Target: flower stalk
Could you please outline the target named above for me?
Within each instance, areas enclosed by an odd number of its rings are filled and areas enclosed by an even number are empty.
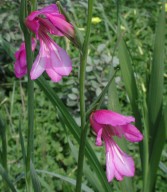
[[[32,191],[32,187],[30,173],[30,164],[31,160],[33,163],[33,157],[34,149],[33,145],[34,135],[34,82],[31,80],[30,75],[30,71],[32,66],[33,60],[33,56],[31,46],[32,48],[31,41],[31,35],[27,29],[24,24],[24,20],[28,11],[27,4],[28,3],[24,0],[21,1],[20,14],[20,24],[22,28],[24,34],[26,53],[27,64],[28,74],[28,83],[27,87],[28,93],[28,132],[27,139],[28,137],[27,144],[27,148],[26,163],[25,167],[26,175],[26,179],[27,191],[31,192]],[[34,0],[33,0],[32,5],[32,7],[36,5],[36,1]]]
[[[28,186],[29,186],[31,182],[30,179],[30,164],[31,160],[33,163],[34,149],[33,143],[34,137],[34,83],[31,79],[30,76],[30,72],[33,61],[33,55],[31,49],[31,37],[30,33],[26,32],[28,33],[24,34],[25,36],[26,54],[27,58],[28,70],[28,133],[27,150],[26,167],[26,174],[28,181]]]
[[[82,176],[83,170],[83,166],[85,149],[87,130],[86,122],[85,103],[85,94],[84,96],[85,90],[85,73],[87,58],[89,41],[90,37],[91,27],[91,23],[93,8],[93,0],[89,0],[88,3],[88,15],[87,24],[86,35],[85,37],[81,55],[80,70],[80,105],[81,123],[81,130],[82,128],[81,134],[81,138],[79,150],[78,163],[77,181],[76,184],[76,192],[80,192],[81,190]]]

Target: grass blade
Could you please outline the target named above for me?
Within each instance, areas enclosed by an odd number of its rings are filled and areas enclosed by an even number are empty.
[[[132,68],[132,64],[129,52],[125,43],[123,39],[121,39],[119,43],[118,49],[118,53],[121,69],[122,76],[125,86],[127,92],[132,108],[134,114],[136,118],[136,123],[137,127],[141,130],[141,117],[140,113],[138,109],[138,94],[136,82],[134,75],[134,72]]]
[[[120,62],[121,72],[122,72],[122,76],[125,86],[128,96],[129,97],[133,112],[136,118],[136,124],[139,129],[142,130],[141,121],[141,115],[138,108],[138,94],[136,82],[134,75],[134,72],[132,68],[132,63],[130,55],[126,45],[123,39],[121,37],[121,39],[118,46],[118,54]]]
[[[99,182],[96,173],[95,175],[85,161],[83,168],[84,173],[86,177],[86,178],[90,183],[96,190],[97,191],[101,192],[105,192],[105,191]],[[71,149],[73,157],[74,157],[77,163],[77,157],[78,151],[76,147],[77,146],[74,146],[72,142],[71,143],[70,139],[68,139],[69,145]]]
[[[19,136],[21,147],[21,149],[23,157],[23,162],[25,169],[26,167],[26,153],[24,143],[24,141],[21,128],[21,119],[20,117],[19,128],[18,126]]]
[[[80,139],[80,135],[81,131],[69,112],[62,102],[57,96],[53,90],[46,81],[43,77],[41,77],[37,79],[36,82],[44,92],[53,105],[58,108],[61,113],[65,123],[67,127],[79,144]],[[87,140],[86,145],[85,153],[92,168],[93,168],[96,173],[98,178],[106,192],[111,192],[111,188],[108,182],[107,181],[104,171],[101,166],[96,156],[96,155],[88,142]]]
[[[117,90],[116,86],[115,81],[112,81],[112,82],[109,87],[108,92],[108,109],[118,112],[120,112],[120,108],[119,101],[118,97]],[[135,191],[133,189],[132,179],[130,178],[125,177],[123,181],[119,183],[118,184],[120,188],[121,192],[131,191],[131,192]],[[122,138],[123,139],[119,139],[115,138],[115,139],[117,143],[121,148],[123,150],[128,153],[128,149],[127,145],[128,145],[126,140]],[[110,71],[110,76],[113,76],[114,70],[113,66],[111,64]]]
[[[97,176],[90,168],[86,162],[87,161],[84,161],[83,170],[84,174],[86,178],[89,182],[94,188],[95,189],[100,192],[105,192],[101,184],[98,180]],[[70,132],[67,129],[65,124],[64,123],[63,118],[60,112],[59,114],[59,118],[62,125],[62,127],[64,127],[66,132],[67,138],[71,152],[73,156],[77,163],[78,154],[78,150],[76,146],[74,145],[70,139],[68,132]]]
[[[11,180],[8,175],[6,171],[0,163],[0,174],[7,184],[7,185],[11,190],[13,192],[17,192],[12,182],[11,181]]]
[[[152,151],[150,159],[149,169],[148,174],[146,185],[144,189],[144,192],[150,192],[154,191],[155,184],[156,180],[156,173],[158,168],[161,155],[165,142],[165,127],[167,126],[166,122],[167,114],[167,108],[166,108],[160,122],[159,126],[157,128],[158,130],[156,136],[154,140],[154,145],[153,143]]]
[[[47,171],[41,170],[37,170],[38,173],[41,173],[50,175],[50,176],[58,178],[71,184],[75,186],[76,186],[76,180],[73,179],[65,176],[62,176],[62,175]],[[93,192],[93,190],[84,184],[82,184],[82,190],[86,192]]]
[[[39,181],[38,176],[34,167],[33,163],[31,161],[30,165],[30,169],[32,182],[33,186],[34,192],[41,192],[42,190],[41,191],[41,186]]]
[[[134,116],[135,116],[136,121],[135,123],[137,128],[142,132],[142,128],[143,130],[141,119],[142,119],[140,111],[138,107],[138,94],[136,81],[134,76],[134,72],[132,67],[132,63],[130,55],[126,45],[123,39],[121,37],[118,47],[118,54],[120,62],[121,72],[122,72],[122,76],[125,86],[130,102]],[[143,150],[143,142],[140,142],[139,145],[140,152],[140,156],[142,168],[143,168],[144,164],[144,160],[143,155],[144,157]]]
[[[6,129],[4,124],[1,118],[0,119],[0,134],[2,141],[2,145],[1,158],[3,159],[0,159],[1,162],[6,171],[7,171],[7,146],[6,133]]]
[[[151,143],[151,147],[152,147],[154,138],[156,136],[156,132],[159,121],[162,115],[162,106],[163,90],[163,86],[164,80],[163,76],[164,72],[164,59],[165,39],[165,27],[166,29],[165,20],[165,13],[164,6],[163,8],[159,16],[159,17],[156,30],[155,42],[153,56],[152,68],[151,71],[149,88],[148,101],[149,120],[150,128],[150,138],[152,139]]]

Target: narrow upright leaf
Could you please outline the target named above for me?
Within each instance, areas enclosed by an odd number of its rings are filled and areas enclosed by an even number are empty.
[[[118,112],[120,112],[119,98],[118,97],[117,90],[116,86],[115,81],[112,81],[112,82],[109,87],[108,94],[108,109]],[[121,192],[131,191],[131,192],[135,191],[133,189],[132,178],[129,178],[125,177],[123,181],[118,184],[120,188]],[[117,139],[115,138],[118,144],[121,148],[123,150],[127,152],[128,154],[128,149],[126,140],[122,138],[123,139]],[[110,76],[113,76],[114,70],[113,66],[111,64],[110,69]],[[110,80],[110,77],[109,78]]]
[[[134,72],[132,67],[132,63],[129,52],[125,43],[123,39],[121,38],[119,43],[118,50],[118,54],[120,62],[121,72],[122,72],[122,76],[125,86],[128,96],[129,97],[133,112],[135,116],[136,120],[136,124],[139,129],[142,130],[141,121],[141,115],[138,108],[138,94],[136,82],[134,75]]]
[[[2,142],[2,153],[0,155],[0,159],[1,157],[0,162],[1,162],[3,166],[6,170],[7,172],[7,147],[6,132],[6,128],[0,116],[0,135]]]
[[[157,25],[155,37],[155,42],[153,55],[152,70],[151,68],[150,83],[149,87],[148,104],[149,116],[150,126],[150,137],[153,138],[156,133],[157,128],[159,121],[161,117],[162,109],[163,86],[164,81],[163,77],[164,71],[164,58],[165,38],[165,27],[166,29],[165,20],[165,11],[163,6],[161,13],[160,13]]]
[[[0,174],[7,184],[7,185],[11,190],[13,192],[17,192],[13,184],[6,171],[2,166],[0,163]]]
[[[41,188],[40,182],[38,178],[38,176],[34,167],[33,163],[31,161],[30,166],[31,178],[32,180],[34,192],[41,192],[42,191]]]
[[[43,170],[37,170],[38,173],[41,173],[50,175],[50,176],[58,178],[71,184],[75,186],[76,184],[76,180],[73,179],[59,174]],[[93,192],[93,190],[84,184],[82,184],[82,190],[86,192]]]
[[[73,135],[77,142],[79,143],[80,139],[80,137],[81,129],[80,129],[63,103],[58,97],[53,90],[46,81],[43,77],[41,77],[37,79],[36,82],[44,92],[49,100],[50,100],[55,107],[59,109],[60,113],[61,113],[64,120],[64,122],[69,130]],[[102,168],[93,149],[91,147],[87,140],[86,143],[85,153],[92,168],[93,168],[97,175],[99,179],[99,183],[100,181],[102,185],[106,192],[111,192],[111,188],[108,182],[107,181],[106,176],[103,169]]]

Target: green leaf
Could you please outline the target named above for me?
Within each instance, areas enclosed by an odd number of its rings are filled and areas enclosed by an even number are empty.
[[[1,162],[3,166],[6,170],[7,172],[7,146],[6,133],[6,129],[4,124],[0,116],[0,136],[2,140],[2,150],[0,154],[0,159],[1,157],[0,162]]]
[[[128,50],[126,45],[124,41],[121,36],[121,38],[118,47],[118,54],[120,62],[120,64],[122,75],[123,81],[125,85],[126,90],[131,103],[132,109],[136,119],[136,124],[139,129],[142,130],[141,121],[141,115],[138,108],[138,94],[136,82],[134,75],[134,71],[133,71],[131,58]]]
[[[151,146],[152,148],[153,141],[156,134],[157,127],[159,123],[160,119],[162,115],[162,104],[163,92],[164,86],[163,88],[164,80],[163,76],[164,72],[164,59],[165,39],[165,27],[166,29],[165,20],[165,10],[163,6],[161,13],[160,13],[157,25],[155,37],[155,42],[153,56],[152,68],[151,71],[149,88],[148,101],[149,122],[150,126],[150,137],[152,141],[151,142]]]
[[[167,107],[162,117],[161,118],[159,126],[157,127],[157,131],[158,130],[155,138],[154,139],[153,147],[152,148],[152,152],[150,156],[150,161],[148,175],[148,179],[145,187],[144,192],[150,192],[154,191],[155,184],[156,180],[156,173],[158,168],[161,155],[165,142],[165,126],[167,114]]]
[[[105,191],[98,180],[96,173],[95,175],[94,173],[87,164],[88,163],[84,162],[83,171],[86,177],[86,178],[90,183],[96,190],[97,191],[101,192],[105,192]],[[69,145],[71,149],[72,153],[72,154],[76,161],[77,162],[78,155],[78,151],[77,149],[70,140],[71,139],[68,139]]]
[[[71,184],[75,186],[76,184],[76,180],[65,176],[62,176],[62,175],[47,171],[43,170],[35,170],[39,173],[41,173],[50,175],[50,176],[58,178]],[[82,190],[86,192],[93,192],[93,190],[84,184],[82,184]]]
[[[11,46],[11,43],[7,41],[2,38],[3,39],[0,39],[2,41],[1,44],[2,42],[2,47],[6,52],[9,56],[10,58],[14,59],[14,48],[15,47]]]
[[[118,97],[117,90],[115,82],[116,81],[112,81],[112,82],[109,87],[108,92],[108,109],[118,112],[120,112],[119,98]],[[134,190],[133,191],[132,179],[130,178],[125,177],[123,181],[119,183],[115,183],[120,186],[119,187],[121,191],[122,192],[130,191],[133,192]],[[122,138],[123,139],[119,139],[115,138],[115,139],[117,143],[121,148],[123,150],[127,152],[128,153],[127,141],[126,140]],[[110,76],[113,76],[114,72],[114,69],[112,65],[109,67],[111,68],[110,71]]]
[[[81,131],[80,129],[71,115],[60,99],[58,97],[53,90],[42,76],[35,81],[40,87],[44,92],[53,105],[58,108],[61,113],[63,118],[64,118],[64,122],[69,130],[72,134],[78,143],[80,142],[80,137]],[[104,171],[101,166],[94,151],[91,147],[87,140],[86,145],[85,153],[87,158],[91,166],[94,170],[96,173],[98,178],[106,192],[111,192],[111,188],[108,182],[107,181]]]
[[[30,165],[30,169],[31,177],[33,185],[34,192],[41,192],[42,190],[41,191],[41,186],[39,181],[38,176],[34,167],[33,163],[31,161]]]
[[[165,129],[166,135],[165,133],[167,139],[167,106],[166,106],[164,111],[165,121],[164,119],[165,123]]]
[[[131,59],[130,54],[124,41],[121,36],[121,38],[118,47],[118,54],[120,62],[121,69],[123,81],[124,82],[127,93],[130,100],[131,107],[136,120],[135,124],[138,129],[142,132],[142,128],[143,130],[141,119],[142,119],[140,111],[138,105],[138,93],[137,89],[136,80],[134,76],[134,72],[132,67],[132,63]],[[142,168],[144,163],[143,160],[143,142],[140,142],[139,145],[140,153],[140,157],[142,166]]]
[[[25,168],[26,166],[26,153],[24,143],[23,135],[22,134],[21,126],[22,122],[21,124],[21,119],[20,117],[19,128],[18,126],[19,136],[21,147],[21,149],[23,157],[23,162]],[[21,115],[20,116],[21,118]]]
[[[2,177],[5,181],[6,182],[8,187],[10,188],[12,192],[17,192],[13,184],[6,171],[2,166],[0,163],[0,173]]]

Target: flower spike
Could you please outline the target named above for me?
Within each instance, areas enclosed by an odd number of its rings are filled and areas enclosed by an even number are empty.
[[[142,140],[143,136],[137,128],[133,125],[131,123],[135,121],[134,117],[130,116],[125,116],[110,110],[98,110],[91,113],[90,118],[90,122],[93,129],[97,135],[96,142],[97,147],[102,145],[102,140],[104,141],[106,149],[106,170],[107,178],[110,183],[114,177],[118,180],[123,180],[124,176],[130,177],[134,176],[135,170],[134,162],[132,158],[122,151],[116,143],[113,138],[113,136],[118,136],[116,137],[122,138],[123,136],[128,140],[132,142],[138,142]]]

